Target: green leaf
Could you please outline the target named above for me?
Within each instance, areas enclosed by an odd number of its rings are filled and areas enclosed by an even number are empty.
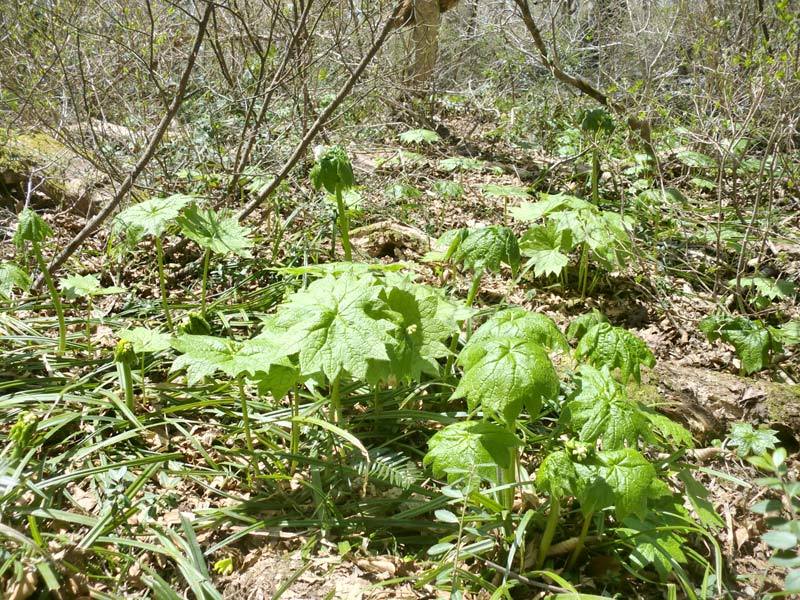
[[[417,188],[409,184],[401,183],[391,183],[385,190],[385,195],[390,198],[397,201],[418,199],[422,196],[422,192]]]
[[[461,243],[469,234],[469,230],[465,228],[460,228],[447,231],[438,238],[432,245],[432,250],[425,254],[422,259],[425,262],[445,262],[451,259],[454,253]]]
[[[631,516],[626,518],[620,533],[629,538],[633,548],[629,556],[632,563],[637,569],[643,569],[652,564],[663,580],[674,570],[676,564],[687,564],[687,558],[683,550],[689,541],[679,532],[688,527],[685,512],[678,499],[669,497],[651,510],[642,518]]]
[[[741,278],[739,282],[742,287],[754,287],[759,295],[772,300],[781,300],[793,297],[795,293],[795,286],[792,282],[784,280],[778,280],[767,277],[751,277],[747,278]],[[729,281],[729,285],[736,285],[736,279]]]
[[[14,288],[24,291],[30,290],[31,283],[31,279],[27,272],[13,262],[4,262],[0,264],[0,297],[11,299]]]
[[[465,157],[452,157],[439,161],[438,166],[440,170],[448,172],[457,171],[480,171],[483,169],[484,163],[477,159]]]
[[[482,188],[484,194],[489,197],[506,198],[521,198],[526,199],[530,197],[530,194],[527,188],[518,186],[508,185],[486,184]]]
[[[325,149],[319,149],[317,160],[311,171],[310,175],[314,188],[318,190],[324,187],[330,194],[335,194],[337,190],[345,190],[355,185],[355,180],[351,164],[345,151],[339,146],[335,146]]]
[[[551,351],[560,350],[567,352],[569,348],[566,339],[553,321],[545,315],[530,312],[520,307],[512,307],[498,311],[473,334],[461,352],[460,362],[468,370],[482,355],[481,346],[491,338],[513,337],[540,345]],[[473,357],[473,352],[478,355]]]
[[[600,439],[604,450],[614,450],[637,445],[640,438],[646,435],[649,422],[640,407],[627,399],[624,388],[612,378],[607,367],[599,370],[584,364],[579,371],[578,381],[579,387],[568,402],[561,418],[562,423],[577,432],[579,441],[593,443]]]
[[[248,237],[251,233],[250,229],[240,225],[236,216],[232,213],[225,210],[218,212],[212,209],[199,209],[196,205],[191,205],[176,219],[181,227],[183,235],[194,241],[202,248],[221,255],[232,253],[238,256],[246,258],[252,256],[249,250],[253,245],[253,241]]]
[[[787,346],[797,345],[800,344],[800,319],[795,319],[786,323],[779,328],[775,329],[773,333],[780,343]],[[0,281],[2,281],[2,276],[0,276]]]
[[[770,358],[773,353],[780,350],[780,341],[772,337],[771,331],[758,321],[752,321],[745,317],[735,317],[719,314],[702,319],[698,328],[706,334],[710,342],[720,339],[732,345],[741,361],[742,369],[748,374],[762,370],[770,364]]]
[[[402,279],[395,285],[385,287],[380,295],[391,312],[387,315],[396,326],[394,338],[397,344],[387,347],[389,358],[388,372],[396,381],[420,381],[422,373],[437,375],[439,370],[437,359],[448,356],[450,352],[444,342],[458,333],[455,305],[449,302],[441,292],[427,286],[413,284],[407,279]],[[377,378],[371,375],[370,380]]]
[[[794,533],[787,531],[769,530],[760,536],[762,541],[772,548],[779,550],[788,550],[792,549],[798,545],[798,538]]]
[[[643,409],[653,431],[658,434],[668,443],[663,445],[676,445],[682,447],[690,448],[694,447],[693,438],[691,432],[681,425],[668,417],[645,406]]]
[[[614,120],[608,112],[601,107],[582,111],[580,115],[580,127],[585,132],[591,132],[595,133],[602,132],[609,134],[613,132],[615,128]]]
[[[408,144],[423,144],[421,143],[433,144],[441,141],[439,134],[434,131],[426,129],[412,129],[414,130],[409,130],[402,133],[398,136],[401,142]]]
[[[134,205],[120,212],[114,219],[114,231],[123,232],[130,238],[137,241],[147,236],[158,237],[162,236],[168,228],[176,219],[185,207],[196,202],[197,198],[193,196],[181,194],[177,194],[164,198],[153,198]]]
[[[596,210],[596,207],[589,202],[575,196],[563,194],[548,194],[542,193],[540,196],[541,200],[534,203],[524,203],[520,206],[516,207],[511,210],[513,216],[517,219],[523,221],[537,221],[553,213],[565,210]]]
[[[142,327],[135,327],[137,328],[121,330],[118,334],[119,338],[128,342],[132,345],[134,352],[138,354],[149,352],[154,353],[160,352],[168,349],[171,345],[171,335]]]
[[[800,569],[795,569],[788,572],[785,579],[783,587],[783,591],[787,593],[796,594],[800,594]]]
[[[713,159],[705,154],[687,149],[681,149],[676,154],[676,158],[685,165],[692,168],[700,168],[709,169],[717,167],[717,162]]]
[[[521,445],[520,440],[511,432],[500,426],[480,421],[463,421],[449,425],[432,436],[428,443],[429,449],[423,460],[424,466],[431,466],[435,476],[453,482],[467,477],[467,485],[474,485],[476,477],[496,483],[498,482],[497,467],[508,468],[511,464],[513,449]]]
[[[397,343],[392,335],[396,327],[388,318],[386,303],[380,297],[381,289],[370,276],[356,277],[348,274],[337,278],[330,276],[314,281],[305,289],[294,293],[284,305],[279,308],[277,315],[277,323],[287,330],[286,341],[292,352],[299,352],[299,364],[301,373],[306,378],[321,373],[332,382],[345,373],[357,379],[366,380],[371,361],[389,361],[387,348]]]
[[[53,234],[52,228],[32,209],[26,208],[21,211],[18,217],[18,222],[13,239],[14,244],[19,248],[23,247],[25,242],[34,242],[41,243]]]
[[[766,428],[755,429],[750,423],[734,423],[731,428],[728,438],[728,445],[737,448],[737,455],[743,458],[749,455],[761,455],[768,451],[776,448],[779,441],[774,430]]]
[[[718,530],[724,526],[724,521],[715,509],[713,504],[708,500],[709,492],[703,485],[694,478],[689,470],[685,469],[678,473],[678,478],[684,483],[685,489],[685,497],[688,498],[693,508],[701,523],[706,527],[714,531]]]
[[[462,185],[457,182],[450,180],[437,180],[432,187],[433,192],[443,198],[454,200],[461,198],[464,195],[465,191]]]
[[[557,397],[559,389],[559,380],[546,352],[540,345],[518,338],[488,338],[470,352],[468,356],[460,357],[458,362],[463,365],[463,360],[468,360],[469,366],[462,377],[452,399],[466,398],[470,409],[474,410],[479,406],[485,411],[502,419],[512,428],[524,405],[533,419],[538,417],[542,402]]]
[[[102,287],[98,279],[92,275],[72,275],[59,279],[59,285],[64,294],[67,299],[74,299],[80,297],[91,297],[121,293],[125,291],[124,289],[116,286],[106,287]]]
[[[617,518],[621,520],[632,514],[642,517],[646,512],[651,486],[656,479],[656,471],[652,464],[639,452],[632,448],[596,452],[590,464],[576,464],[575,468],[583,482],[578,495],[583,510],[598,510],[605,507],[614,506]],[[585,509],[584,505],[591,508]]]
[[[578,475],[570,455],[565,450],[559,450],[548,455],[539,466],[536,476],[536,488],[547,491],[554,499],[558,500],[566,496],[575,495],[575,486]]]
[[[242,343],[224,338],[186,334],[174,338],[171,343],[174,349],[182,353],[173,363],[171,370],[176,371],[186,369],[187,379],[191,386],[220,371],[232,378],[243,376],[254,376],[259,373],[268,373],[272,364],[287,366],[285,346],[261,340],[250,340]]]
[[[553,223],[540,226],[529,228],[522,237],[520,241],[520,250],[523,255],[529,257],[526,268],[533,268],[535,277],[554,275],[558,276],[569,263],[569,253],[572,249],[571,233],[567,231],[558,231]]]
[[[570,323],[565,336],[570,340],[579,340],[591,329],[596,325],[609,322],[606,316],[597,309],[594,309],[590,312],[577,317]]]
[[[587,359],[589,363],[597,367],[605,366],[611,369],[619,368],[622,381],[627,382],[631,375],[637,383],[641,381],[640,366],[654,367],[655,363],[655,357],[643,340],[623,328],[613,326],[608,323],[599,323],[587,331],[580,341],[576,349],[576,357]]]
[[[461,234],[456,240],[460,240],[453,249],[451,257],[454,262],[463,264],[465,268],[474,272],[480,269],[498,272],[503,264],[507,264],[515,275],[518,270],[520,263],[520,253],[517,239],[512,230],[506,227],[498,226],[490,226],[482,228],[466,230],[466,235]]]

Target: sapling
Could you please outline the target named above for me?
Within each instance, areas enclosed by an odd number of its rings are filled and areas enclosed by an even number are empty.
[[[35,260],[43,278],[51,298],[58,321],[59,330],[58,355],[62,355],[66,350],[66,327],[63,309],[59,295],[42,252],[41,245],[53,232],[49,225],[32,209],[26,208],[20,213],[16,231],[13,240],[19,249],[23,249],[26,243],[30,243]]]
[[[343,197],[343,192],[355,186],[355,181],[351,164],[344,150],[337,145],[329,148],[319,147],[315,148],[315,156],[316,162],[311,171],[310,175],[314,188],[318,190],[323,188],[330,193],[335,195],[338,217],[338,223],[345,260],[349,262],[352,261],[352,249],[349,234],[349,219],[346,206]]]

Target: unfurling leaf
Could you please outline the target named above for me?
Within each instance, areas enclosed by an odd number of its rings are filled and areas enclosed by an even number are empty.
[[[355,180],[351,164],[344,149],[338,146],[334,146],[326,149],[322,149],[310,174],[313,186],[318,190],[322,188],[334,195],[338,190],[343,191],[355,186]]]

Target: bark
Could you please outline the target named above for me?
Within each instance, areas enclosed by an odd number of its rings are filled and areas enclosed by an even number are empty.
[[[438,39],[441,16],[438,0],[415,0],[415,24],[412,34],[414,49],[414,61],[411,76],[411,86],[418,90],[424,90],[433,78],[438,50]]]

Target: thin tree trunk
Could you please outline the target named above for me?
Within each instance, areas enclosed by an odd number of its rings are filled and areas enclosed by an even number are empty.
[[[415,18],[415,25],[412,32],[412,36],[414,48],[414,62],[411,77],[413,87],[419,91],[426,89],[433,77],[438,51],[438,39],[441,16],[438,0],[415,0],[414,10]]]

